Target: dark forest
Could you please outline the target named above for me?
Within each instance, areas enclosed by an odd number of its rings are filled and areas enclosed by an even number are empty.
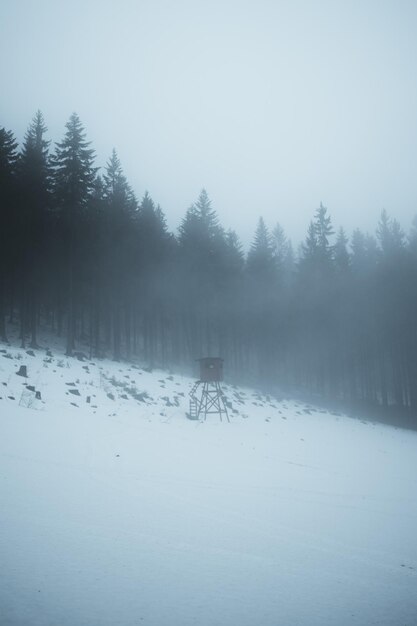
[[[95,164],[95,155],[78,115],[70,116],[62,141],[52,146],[42,114],[38,112],[32,120],[20,149],[12,131],[0,127],[0,341],[7,342],[9,325],[19,325],[22,347],[38,348],[39,329],[63,336],[68,357],[80,350],[90,358],[109,356],[116,360],[140,358],[151,367],[190,368],[194,359],[209,355],[223,356],[229,381],[262,384],[264,388],[294,393],[321,400],[396,411],[416,421],[417,411],[417,218],[410,233],[404,233],[398,221],[382,210],[374,235],[355,230],[349,238],[343,229],[334,232],[329,211],[321,202],[306,227],[306,238],[296,252],[278,223],[269,228],[260,217],[247,255],[234,231],[224,231],[205,189],[186,211],[177,234],[169,233],[163,212],[147,192],[139,202],[125,177],[115,150],[101,173]]]

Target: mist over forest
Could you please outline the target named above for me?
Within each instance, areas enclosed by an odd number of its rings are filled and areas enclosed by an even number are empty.
[[[19,325],[22,347],[38,348],[38,329],[46,329],[64,338],[67,356],[81,351],[91,357],[109,357],[118,360],[139,356],[151,366],[190,371],[195,358],[211,355],[224,357],[228,380],[240,383],[260,384],[268,390],[289,392],[322,401],[335,401],[357,406],[395,408],[398,421],[402,414],[417,426],[417,218],[407,234],[398,221],[383,209],[373,232],[333,230],[330,207],[312,197],[311,222],[305,224],[305,239],[296,250],[278,221],[267,225],[260,214],[249,251],[245,252],[238,236],[240,215],[236,214],[236,230],[224,230],[205,189],[185,211],[178,232],[169,232],[163,210],[148,192],[137,199],[114,149],[104,168],[97,168],[94,150],[78,114],[71,114],[61,141],[54,143],[48,135],[47,124],[39,110],[29,125],[22,145],[18,145],[12,128],[0,128],[0,340],[7,343],[9,325]]]
[[[120,0],[0,0],[0,453],[0,626],[417,626],[417,2],[413,0]]]

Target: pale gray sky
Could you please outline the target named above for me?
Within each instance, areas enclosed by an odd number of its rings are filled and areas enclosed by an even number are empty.
[[[335,226],[344,225],[349,232],[356,226],[373,231],[382,207],[399,220],[407,232],[417,209],[417,1],[409,0],[220,0],[73,0],[0,0],[0,65],[1,79],[0,124],[14,131],[20,141],[36,109],[42,109],[53,141],[62,139],[65,124],[73,110],[78,113],[97,152],[99,165],[104,165],[114,145],[129,180],[140,198],[146,188],[164,210],[173,230],[204,185],[225,227],[234,227],[245,243],[250,241],[260,214],[272,228],[278,220],[295,243],[304,237],[308,223],[321,200],[329,209]]]

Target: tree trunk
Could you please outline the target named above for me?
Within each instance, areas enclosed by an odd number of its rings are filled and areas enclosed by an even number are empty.
[[[5,278],[3,273],[0,274],[0,340],[7,343],[6,321],[5,316],[6,318],[5,311]]]
[[[75,345],[75,312],[74,289],[74,275],[72,253],[72,246],[70,249],[70,257],[68,261],[68,300],[67,323],[66,353],[66,356],[72,356]]]

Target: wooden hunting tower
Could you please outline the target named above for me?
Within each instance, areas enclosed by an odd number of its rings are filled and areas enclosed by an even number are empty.
[[[200,364],[200,380],[203,382],[219,382],[223,380],[223,359],[216,357],[208,357],[199,359],[198,360]]]
[[[201,418],[206,419],[208,414],[218,414],[222,420],[223,413],[230,422],[224,395],[219,383],[223,380],[223,359],[218,357],[205,357],[197,360],[200,366],[200,378],[194,385],[190,393],[190,411],[188,417],[196,420]]]

